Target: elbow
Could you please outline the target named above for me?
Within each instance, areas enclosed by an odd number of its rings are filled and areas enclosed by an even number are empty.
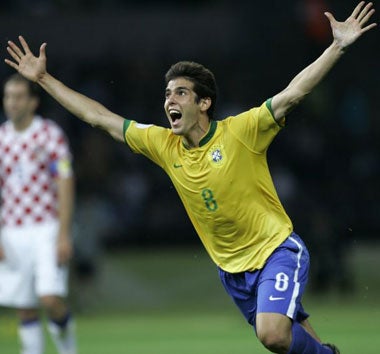
[[[287,106],[285,110],[285,115],[287,114],[299,105],[305,98],[310,92],[311,91],[296,91],[298,92],[293,92],[293,94],[289,96],[289,98]]]
[[[102,116],[100,112],[94,111],[89,111],[85,113],[83,117],[83,121],[84,121],[93,127],[98,128],[102,126],[101,121],[102,123]]]
[[[289,113],[300,104],[311,91],[310,89],[304,87],[300,87],[300,85],[291,84],[284,90],[274,97],[272,101],[272,108],[275,114],[275,118],[281,118],[285,116]]]
[[[293,94],[290,99],[290,103],[294,106],[296,106],[300,104],[310,92],[310,90],[296,90]]]

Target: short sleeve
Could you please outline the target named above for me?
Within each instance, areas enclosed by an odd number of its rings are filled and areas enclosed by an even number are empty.
[[[142,154],[157,164],[162,167],[165,164],[162,160],[162,153],[163,149],[166,145],[171,133],[169,129],[149,124],[143,124],[132,121],[126,120],[124,124],[124,137],[125,141],[134,153]]]
[[[232,132],[236,137],[239,140],[246,146],[254,152],[260,154],[265,152],[274,138],[282,128],[282,124],[279,124],[273,117],[270,107],[270,102],[266,101],[261,106],[253,108],[236,116],[228,118],[228,123]]]

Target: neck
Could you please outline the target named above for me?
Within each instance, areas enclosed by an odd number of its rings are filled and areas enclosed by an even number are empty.
[[[29,116],[28,116],[21,119],[17,119],[12,121],[14,127],[16,131],[23,131],[27,129],[30,125],[31,124],[33,119],[33,115]]]
[[[210,125],[210,121],[208,120],[204,122],[201,121],[197,122],[196,127],[195,125],[190,134],[186,135],[184,135],[182,140],[185,147],[190,149],[192,148],[199,147],[199,144],[202,139],[207,133],[209,129]]]

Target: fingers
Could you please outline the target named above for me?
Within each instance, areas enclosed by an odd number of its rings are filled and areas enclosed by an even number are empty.
[[[8,51],[12,56],[16,61],[15,54],[19,59],[23,56],[28,54],[32,54],[33,55],[28,45],[23,36],[19,36],[18,38],[22,47],[23,51],[22,51],[18,45],[17,45],[12,41],[8,41],[8,45],[9,47],[7,49]]]
[[[363,28],[362,29],[362,33],[363,33],[377,26],[377,24],[375,23],[373,23]]]
[[[18,64],[17,64],[13,62],[8,59],[4,59],[4,62],[11,67],[17,71],[18,71]]]
[[[375,11],[373,8],[372,10],[368,12],[366,16],[365,16],[360,20],[359,21],[360,24],[363,25],[368,22],[368,21]]]
[[[47,43],[43,43],[40,47],[40,57],[44,59],[46,58],[46,49]]]
[[[10,41],[8,41],[7,51],[9,54],[14,60],[14,62],[8,59],[4,59],[5,63],[16,70],[18,70],[19,66],[18,64],[20,63],[22,56],[26,55],[22,52],[22,51],[14,42]]]
[[[18,38],[24,50],[25,54],[30,53],[31,53],[31,51],[28,45],[23,36],[20,35]]]
[[[20,62],[20,56],[9,46],[5,49],[7,49],[7,51],[14,60],[18,63]]]
[[[336,21],[334,17],[331,13],[327,12],[324,13],[326,17],[327,17],[331,24],[332,23],[336,22]]]
[[[18,46],[12,41],[8,41],[8,45],[7,49],[10,54],[11,54],[9,49],[11,49],[12,50],[14,54],[18,56],[18,58],[21,58],[24,54]]]
[[[357,16],[360,12],[365,3],[365,1],[361,1],[356,7],[350,17],[356,18]]]
[[[361,26],[368,22],[368,21],[374,13],[375,11],[376,10],[372,8],[374,3],[370,2],[363,8],[364,4],[365,6],[365,1],[361,1],[354,10],[351,16],[351,18],[353,18],[357,20]],[[368,31],[370,29],[376,26],[376,24],[374,23],[364,28],[362,32]]]
[[[363,22],[361,21],[369,15],[368,19],[372,14],[373,14],[375,10],[370,8],[373,6],[373,3],[371,2],[367,4],[361,12],[360,10],[360,12],[356,18],[361,24]],[[364,3],[364,1],[362,5],[363,7]]]

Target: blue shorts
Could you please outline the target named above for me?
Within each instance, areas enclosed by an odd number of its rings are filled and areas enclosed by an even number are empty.
[[[238,273],[228,273],[219,268],[219,274],[222,282],[227,292],[232,298],[250,324],[255,326],[256,314],[262,312],[283,314],[298,322],[305,320],[309,315],[304,311],[301,303],[301,299],[307,282],[309,267],[309,253],[302,239],[297,234],[292,233],[271,255],[267,260],[263,268],[256,271],[249,271]]]

